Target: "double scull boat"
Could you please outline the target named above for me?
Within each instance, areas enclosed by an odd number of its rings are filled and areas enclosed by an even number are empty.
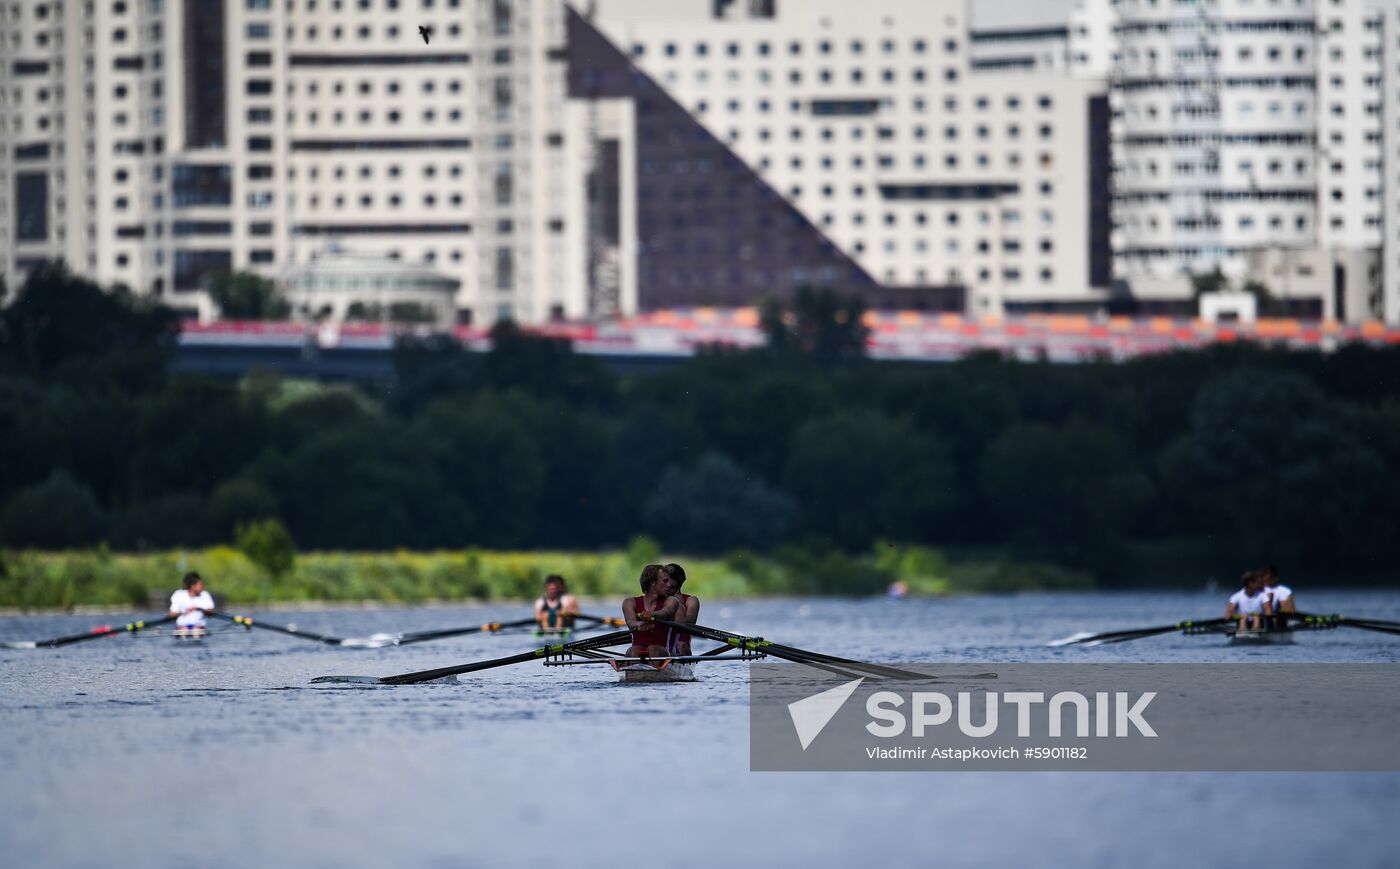
[[[610,666],[624,683],[642,683],[698,681],[694,668],[701,663],[731,660],[753,661],[771,657],[820,669],[854,679],[866,678],[927,679],[926,674],[824,654],[703,626],[657,619],[656,622],[699,638],[713,640],[721,644],[705,653],[657,658],[633,657],[616,654],[609,649],[632,643],[630,631],[619,631],[581,640],[545,646],[512,656],[384,677],[356,676],[323,676],[313,679],[312,683],[343,683],[389,685],[404,685],[454,680],[457,676],[507,666],[538,661],[546,666],[603,665]]]
[[[1400,622],[1379,619],[1353,618],[1340,615],[1318,615],[1294,612],[1265,617],[1272,620],[1259,629],[1244,629],[1241,625],[1242,617],[1182,621],[1168,625],[1093,633],[1083,632],[1050,642],[1050,646],[1080,645],[1093,646],[1129,641],[1178,631],[1186,636],[1207,634],[1226,637],[1229,645],[1244,645],[1253,646],[1294,644],[1296,632],[1350,628],[1389,634],[1400,635]]]

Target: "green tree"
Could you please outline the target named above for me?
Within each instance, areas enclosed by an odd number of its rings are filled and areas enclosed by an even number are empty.
[[[577,405],[610,406],[615,381],[598,360],[576,354],[570,340],[525,332],[512,321],[499,321],[490,331],[491,349],[484,361],[483,378],[486,386],[499,390],[518,389],[536,397],[559,397]]]
[[[784,538],[794,523],[798,509],[792,498],[770,486],[723,455],[709,451],[690,468],[672,467],[663,474],[644,510],[645,521],[671,549],[699,553],[718,553],[741,547],[762,550],[770,549]]]
[[[762,305],[760,322],[770,352],[779,355],[799,355],[824,363],[860,358],[865,355],[868,330],[863,321],[867,306],[857,298],[844,298],[831,291],[801,288],[789,305],[771,299]]]
[[[118,548],[139,550],[202,546],[221,542],[208,520],[206,500],[199,492],[181,491],[141,499],[127,505],[117,518],[111,532],[112,544]]]
[[[242,271],[234,273],[222,272],[213,274],[208,280],[207,290],[211,298],[219,308],[221,317],[225,319],[268,320],[286,320],[290,314],[291,307],[278,292],[273,282],[254,273]]]
[[[275,496],[280,515],[301,545],[313,548],[348,548],[364,550],[471,544],[472,513],[451,487],[454,481],[443,476],[435,465],[433,454],[439,444],[420,438],[399,424],[381,421],[348,429],[327,431],[285,450],[268,451],[249,467],[248,474]],[[534,516],[527,515],[509,520],[531,522]]]
[[[940,437],[874,411],[861,410],[809,420],[795,432],[782,486],[797,499],[802,518],[801,529],[826,537],[849,550],[865,549],[880,537],[908,543],[938,539],[942,525],[957,503],[954,469],[947,449]]]
[[[239,527],[236,532],[236,546],[245,556],[271,578],[276,579],[288,574],[294,568],[296,551],[292,536],[275,517],[254,521]]]
[[[208,524],[217,541],[231,541],[235,538],[237,528],[259,518],[276,516],[278,509],[276,499],[266,487],[251,479],[241,477],[227,480],[218,485],[209,497],[207,506]]]
[[[1047,556],[1078,565],[1104,566],[1116,553],[1122,537],[1151,495],[1150,481],[1137,467],[1121,438],[1112,431],[1079,419],[1057,426],[1036,423],[1016,425],[989,444],[979,463],[983,521],[994,523],[1010,541],[1038,556]]]
[[[124,386],[147,385],[158,380],[174,344],[178,324],[174,312],[148,300],[139,299],[120,287],[106,293],[95,283],[72,275],[61,262],[38,264],[28,274],[13,303],[0,312],[0,362],[31,376],[46,377],[63,368],[77,371],[81,380],[94,381],[103,375],[93,361],[102,360],[105,367],[123,363],[131,369]]]
[[[1361,442],[1349,414],[1308,379],[1289,372],[1238,371],[1216,381],[1201,391],[1191,419],[1196,479],[1209,495],[1201,504],[1220,554],[1257,561],[1307,559],[1316,564],[1351,564],[1374,552],[1367,535],[1377,488],[1386,468],[1376,453]]]
[[[415,302],[394,302],[389,305],[388,318],[390,322],[412,324],[435,323],[438,318],[437,312],[429,306]]]
[[[1260,303],[1268,300],[1273,296],[1267,284],[1260,280],[1252,278],[1248,280],[1242,285],[1241,290],[1255,297]]]
[[[0,541],[8,545],[55,549],[93,544],[99,540],[103,529],[103,513],[92,491],[62,469],[53,471],[43,483],[22,489],[10,498],[0,510]]]
[[[503,396],[487,392],[468,403],[439,401],[414,420],[413,430],[436,476],[455,499],[472,511],[474,522],[456,536],[458,544],[508,548],[528,545],[536,539],[548,469],[539,443],[550,434],[535,424],[540,415],[532,400],[522,395]]]
[[[1228,287],[1228,280],[1218,265],[1213,271],[1191,275],[1191,281],[1194,295],[1198,297],[1204,294],[1219,292]]]

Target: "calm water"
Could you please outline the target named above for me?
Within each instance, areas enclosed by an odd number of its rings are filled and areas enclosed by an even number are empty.
[[[933,865],[1016,867],[1400,866],[1400,774],[753,774],[748,771],[747,683],[742,664],[718,664],[701,684],[616,686],[602,670],[526,665],[464,677],[462,684],[403,687],[310,686],[322,674],[386,675],[511,654],[534,646],[532,637],[478,635],[379,651],[331,648],[266,632],[237,630],[192,647],[159,636],[106,638],[56,650],[0,651],[0,840],[6,864],[30,867],[166,866],[533,866],[704,865],[742,859],[774,866]],[[1233,650],[1217,638],[1170,635],[1115,646],[1051,649],[1044,642],[1076,631],[1150,625],[1218,615],[1224,596],[1137,594],[1002,597],[910,602],[807,600],[706,604],[701,622],[841,655],[891,661],[1400,661],[1400,637],[1345,630],[1300,635],[1297,646]],[[522,615],[518,606],[268,614],[267,619],[341,636],[466,625]],[[1304,609],[1400,619],[1400,593],[1312,594],[1302,589]],[[0,619],[0,640],[39,639],[87,629],[104,618],[47,616]]]

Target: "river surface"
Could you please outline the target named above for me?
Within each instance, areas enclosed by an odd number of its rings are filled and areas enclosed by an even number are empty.
[[[1193,867],[1400,867],[1400,773],[750,773],[748,751],[748,687],[744,663],[715,664],[702,683],[624,687],[599,668],[524,665],[462,677],[461,683],[394,687],[308,684],[321,674],[387,675],[512,654],[537,645],[529,635],[473,635],[410,646],[357,651],[240,627],[198,644],[177,644],[167,635],[119,636],[50,650],[0,650],[0,849],[5,865],[31,867],[218,867],[709,866],[742,862],[772,866]],[[1347,629],[1301,634],[1295,647],[1230,648],[1218,637],[1161,636],[1113,646],[1048,648],[1047,641],[1079,631],[1144,626],[1219,615],[1224,595],[1136,593],[1010,596],[908,601],[816,599],[705,603],[700,622],[833,654],[890,662],[1177,661],[1400,662],[1400,637]],[[271,612],[264,619],[340,636],[441,628],[522,617],[521,606]],[[1400,619],[1400,592],[1301,592],[1305,610]],[[42,639],[129,620],[125,615],[0,617],[0,640]]]

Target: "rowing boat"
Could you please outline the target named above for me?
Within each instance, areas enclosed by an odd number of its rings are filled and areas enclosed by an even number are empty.
[[[716,641],[719,645],[702,654],[676,655],[666,658],[635,657],[617,653],[612,648],[634,642],[631,631],[619,631],[585,639],[550,645],[506,657],[383,677],[347,676],[323,676],[312,679],[312,683],[345,683],[391,685],[413,685],[512,665],[539,662],[546,666],[603,665],[611,667],[623,683],[642,683],[697,681],[694,664],[730,660],[753,661],[771,657],[841,675],[849,679],[925,679],[925,675],[912,671],[815,652],[696,624],[684,624],[657,618],[656,623],[698,638]]]
[[[203,626],[178,626],[172,631],[172,635],[175,640],[181,642],[199,642],[204,640],[208,635],[207,629]]]
[[[666,659],[661,661],[641,661],[625,664],[613,663],[618,675],[618,683],[635,684],[677,682],[695,682],[700,680],[695,674],[695,662],[676,662]]]
[[[1185,635],[1224,635],[1230,645],[1286,645],[1295,643],[1294,634],[1298,631],[1317,631],[1349,628],[1400,636],[1400,622],[1381,619],[1349,617],[1337,614],[1323,615],[1294,612],[1274,614],[1264,628],[1255,630],[1242,629],[1239,617],[1181,621],[1171,624],[1094,633],[1081,632],[1050,642],[1050,646],[1082,645],[1087,647],[1125,642],[1179,631]]]
[[[1262,629],[1238,629],[1228,634],[1228,645],[1256,646],[1265,645],[1290,645],[1295,643],[1294,632],[1291,628],[1264,628]]]

